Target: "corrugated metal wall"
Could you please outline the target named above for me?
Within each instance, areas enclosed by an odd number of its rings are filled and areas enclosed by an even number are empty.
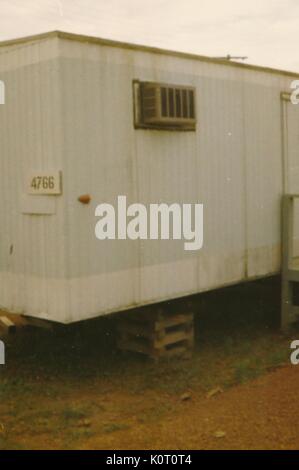
[[[282,191],[282,137],[280,91],[289,89],[291,78],[280,75],[147,52],[53,38],[27,47],[25,57],[20,46],[9,54],[9,63],[3,75],[12,88],[7,98],[7,105],[0,107],[0,119],[6,123],[1,129],[1,172],[7,176],[0,193],[8,208],[0,216],[5,239],[0,248],[0,305],[40,317],[66,322],[87,318],[136,305],[176,297],[213,288],[278,271],[280,262],[280,198]],[[204,245],[201,251],[189,252],[183,250],[183,241],[100,241],[95,238],[95,207],[102,202],[116,203],[117,195],[127,195],[128,203],[139,202],[146,204],[158,202],[204,203]],[[177,132],[133,129],[132,82],[133,78],[196,86],[198,123],[196,132]],[[55,203],[55,215],[41,216],[20,214],[17,201],[22,191],[23,175],[27,168],[61,169],[63,173],[63,196],[45,196]],[[91,204],[85,207],[76,198],[86,192],[92,196]],[[9,256],[10,244],[14,245],[13,254]]]
[[[68,309],[64,280],[67,276],[67,266],[65,252],[65,219],[62,200],[48,196],[26,196],[25,183],[27,174],[31,169],[39,171],[44,169],[63,168],[61,142],[63,132],[61,122],[61,92],[59,84],[58,39],[54,38],[40,42],[34,42],[6,48],[0,50],[0,75],[5,84],[6,99],[4,105],[0,106],[0,170],[1,176],[0,195],[1,201],[0,222],[1,232],[0,255],[0,306],[11,311],[46,317],[63,318]],[[54,215],[29,215],[23,213],[23,206],[30,204],[33,197],[44,210],[49,210]]]

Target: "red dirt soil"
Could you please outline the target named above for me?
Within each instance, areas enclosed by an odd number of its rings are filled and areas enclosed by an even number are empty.
[[[87,449],[100,448],[123,449],[141,449],[145,448],[160,449],[299,449],[299,413],[298,400],[299,378],[299,367],[293,366],[287,366],[244,385],[240,385],[210,398],[196,395],[195,391],[191,393],[191,400],[178,402],[176,410],[172,413],[153,425],[149,423],[138,424],[138,405],[136,411],[136,424],[128,429],[111,434],[110,439],[106,439],[94,437],[82,444],[81,448]],[[216,437],[219,431],[222,437]]]
[[[247,383],[236,386],[208,398],[202,389],[189,391],[185,401],[180,395],[147,389],[139,393],[119,388],[100,393],[96,382],[87,384],[58,398],[55,403],[55,413],[61,413],[69,403],[88,403],[93,411],[87,420],[72,422],[60,428],[50,419],[48,428],[44,432],[38,429],[31,420],[22,419],[17,421],[6,413],[2,414],[1,421],[9,435],[9,440],[22,448],[33,449],[47,448],[108,449],[172,449],[176,450],[189,449],[299,449],[299,409],[298,405],[299,367],[293,366],[284,366]],[[54,405],[46,399],[43,404],[44,410]],[[76,441],[68,440],[75,433]],[[6,411],[11,406],[6,402]],[[34,407],[35,412],[42,412]],[[110,424],[105,429],[105,422]]]

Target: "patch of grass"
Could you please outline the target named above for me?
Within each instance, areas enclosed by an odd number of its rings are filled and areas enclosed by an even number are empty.
[[[243,383],[249,380],[258,376],[262,373],[263,370],[261,364],[258,363],[258,361],[253,361],[249,359],[246,359],[236,363],[234,369],[234,377],[233,383]]]
[[[24,378],[25,377],[19,376],[21,377],[11,377],[6,379],[2,378],[0,382],[0,394],[1,396],[8,395],[15,392],[19,391],[23,393],[31,393],[33,389],[33,385]]]
[[[102,430],[103,433],[111,433],[122,430],[129,429],[130,426],[128,424],[122,423],[108,423],[103,425]]]
[[[83,419],[88,417],[89,413],[87,409],[85,408],[73,406],[68,406],[70,407],[67,407],[61,411],[61,416],[63,420],[68,421],[74,421]]]
[[[223,353],[226,355],[230,355],[233,353],[235,345],[235,341],[233,337],[232,336],[228,336],[224,338],[223,343]]]
[[[289,360],[290,352],[291,351],[287,348],[282,348],[284,349],[278,348],[280,349],[275,350],[269,354],[269,355],[268,359],[267,357],[268,367],[272,367],[275,368],[275,367],[285,363]]]

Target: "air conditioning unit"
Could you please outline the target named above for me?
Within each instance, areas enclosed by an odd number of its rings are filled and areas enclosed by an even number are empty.
[[[195,100],[195,88],[193,87],[150,82],[144,82],[134,81],[135,112],[135,127],[184,130],[196,130]]]

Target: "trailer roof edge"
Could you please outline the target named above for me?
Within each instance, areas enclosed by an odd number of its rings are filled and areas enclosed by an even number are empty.
[[[150,46],[143,45],[102,38],[58,30],[54,30],[46,32],[14,39],[0,41],[0,48],[27,43],[54,37],[76,41],[109,46],[114,47],[141,51],[146,52],[183,58],[187,59],[198,60],[204,62],[231,67],[235,67],[243,69],[292,77],[299,78],[299,72],[289,71],[270,67],[247,64],[205,56],[193,53],[172,50]]]

